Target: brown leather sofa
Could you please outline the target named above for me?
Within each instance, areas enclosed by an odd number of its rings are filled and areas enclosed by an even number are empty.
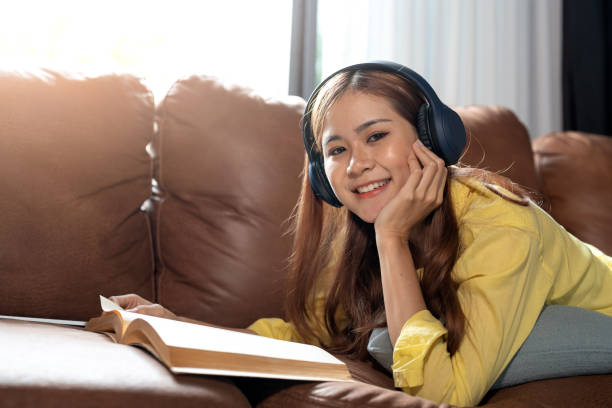
[[[304,155],[298,123],[305,102],[298,98],[271,99],[200,75],[178,81],[161,102],[155,105],[151,92],[136,78],[120,74],[89,78],[48,71],[33,72],[0,72],[0,314],[84,321],[99,314],[98,294],[111,295],[133,292],[160,303],[179,314],[221,325],[243,327],[262,316],[281,316],[285,260],[290,250],[291,236],[286,234],[286,220],[297,198]],[[315,383],[203,376],[174,376],[142,349],[114,344],[106,336],[69,326],[0,318],[0,407],[78,406],[101,407],[135,406],[160,407],[312,407],[432,407],[436,404],[395,391],[390,377],[372,362],[347,361],[356,383]],[[464,161],[494,170],[505,169],[514,180],[540,193],[550,214],[578,236],[612,254],[612,139],[578,133],[556,133],[531,142],[524,127],[508,109],[487,107],[458,108],[470,133],[470,144]],[[484,401],[487,407],[572,406],[591,407],[612,405],[612,374],[539,381],[493,392]]]

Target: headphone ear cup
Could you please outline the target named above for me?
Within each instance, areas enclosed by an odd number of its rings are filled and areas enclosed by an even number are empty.
[[[424,103],[420,106],[417,116],[417,129],[419,140],[431,151],[435,153],[433,140],[432,139],[432,135],[429,124],[428,113],[428,104]]]
[[[308,175],[313,190],[316,195],[329,204],[335,207],[342,207],[343,204],[339,201],[332,189],[330,184],[318,159],[313,158],[310,162],[308,168]]]
[[[456,164],[464,151],[466,144],[466,133],[464,125],[461,119],[457,113],[445,105],[441,111],[439,123],[440,121],[443,132],[439,132],[436,141],[438,148],[442,154],[440,157],[442,157],[447,165]]]

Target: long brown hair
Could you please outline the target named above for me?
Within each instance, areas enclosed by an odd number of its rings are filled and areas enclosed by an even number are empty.
[[[334,246],[339,247],[339,258],[333,268],[333,280],[325,303],[324,324],[330,338],[327,347],[333,351],[352,354],[360,358],[367,356],[367,344],[372,329],[386,324],[380,268],[373,225],[363,221],[343,207],[339,209],[326,205],[312,191],[307,170],[303,174],[302,190],[292,218],[294,246],[289,265],[289,280],[285,306],[287,315],[305,340],[322,342],[313,332],[316,316],[311,315],[315,292],[322,273],[332,263]],[[457,295],[457,285],[451,275],[460,250],[458,227],[450,196],[450,179],[458,177],[474,177],[509,188],[517,194],[523,192],[498,175],[481,170],[451,166],[449,170],[442,204],[425,218],[413,235],[419,238],[409,241],[416,268],[423,268],[421,288],[428,310],[436,317],[443,321],[448,331],[447,348],[451,356],[457,350],[465,333],[466,320]],[[419,106],[423,103],[417,88],[403,77],[378,71],[341,72],[320,89],[311,112],[312,129],[320,150],[320,136],[325,115],[334,104],[348,89],[384,97],[400,115],[414,125]],[[348,319],[348,326],[344,327],[337,319],[343,313]],[[309,163],[306,157],[305,170]],[[516,200],[520,204],[526,204],[521,200]]]

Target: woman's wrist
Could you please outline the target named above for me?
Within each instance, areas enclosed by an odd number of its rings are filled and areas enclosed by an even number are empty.
[[[375,235],[377,247],[380,248],[383,246],[391,248],[406,248],[410,246],[408,244],[410,236],[410,230],[403,233],[399,233],[394,231],[380,231],[375,229]]]

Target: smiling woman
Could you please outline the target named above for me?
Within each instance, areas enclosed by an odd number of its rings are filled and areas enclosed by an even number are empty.
[[[4,68],[38,66],[89,73],[116,71],[130,72],[144,79],[160,101],[171,84],[180,76],[195,74],[207,74],[257,89],[266,94],[282,95],[288,92],[291,21],[291,2],[283,0],[266,0],[265,4],[238,0],[212,1],[178,0],[174,1],[112,0],[101,2],[87,2],[72,0],[57,0],[50,2],[26,0],[0,7],[0,56]],[[267,61],[263,66],[252,61]]]
[[[465,129],[457,114],[441,102],[420,75],[392,61],[350,65],[327,78],[308,101],[303,120],[303,137],[308,160],[294,222],[295,237],[286,302],[287,322],[276,319],[260,319],[249,328],[261,335],[325,345],[330,350],[365,358],[373,329],[387,326],[393,350],[391,367],[396,388],[431,400],[463,406],[477,405],[499,378],[531,332],[544,304],[572,305],[612,315],[612,258],[573,237],[527,197],[525,191],[499,175],[455,165],[465,143]]]

